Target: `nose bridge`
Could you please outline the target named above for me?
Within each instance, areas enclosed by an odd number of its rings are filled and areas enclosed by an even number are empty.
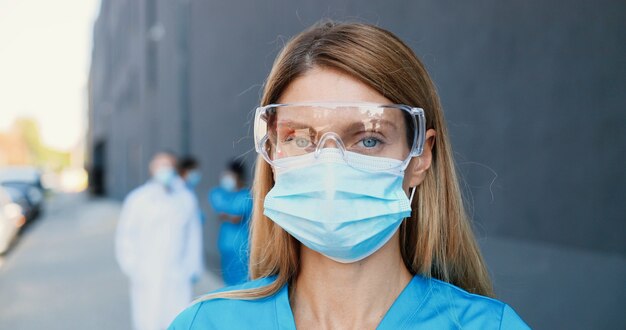
[[[345,151],[345,147],[339,135],[333,132],[328,132],[324,134],[323,134],[318,143],[315,151],[316,157],[320,153],[323,148],[326,148],[327,142],[330,146],[330,148],[335,148],[340,149],[342,153]]]

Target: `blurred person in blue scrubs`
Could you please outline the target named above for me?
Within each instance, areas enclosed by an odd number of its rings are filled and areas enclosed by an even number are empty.
[[[249,242],[249,222],[252,205],[252,200],[249,189],[245,187],[246,170],[243,162],[235,159],[229,162],[226,169],[222,174],[219,186],[212,189],[209,193],[209,202],[221,221],[218,239],[218,248],[220,255],[223,280],[226,285],[234,285],[243,283],[248,280]]]
[[[255,175],[250,270],[251,281],[208,294],[177,317],[170,329],[501,329],[529,329],[511,307],[495,299],[490,278],[477,244],[462,200],[443,113],[435,86],[424,66],[409,47],[390,32],[376,26],[359,23],[338,23],[326,21],[315,25],[291,39],[277,57],[265,85],[260,107],[256,109],[254,124],[255,149],[259,154]]]
[[[140,330],[165,329],[175,316],[192,301],[192,281],[202,274],[201,231],[197,201],[176,172],[176,160],[174,155],[168,152],[159,152],[152,158],[150,165],[151,180],[130,192],[124,201],[116,233],[115,250],[118,263],[122,271],[129,279],[133,328]]]

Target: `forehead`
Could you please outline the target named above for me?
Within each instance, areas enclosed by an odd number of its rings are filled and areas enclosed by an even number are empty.
[[[159,154],[154,157],[152,164],[155,166],[162,166],[171,165],[175,164],[175,160],[172,156],[165,154]]]
[[[379,129],[383,127],[387,127],[393,129],[404,127],[403,122],[402,112],[387,109],[371,107],[357,108],[341,108],[327,109],[319,107],[303,106],[292,106],[277,112],[275,119],[280,128],[289,130],[296,129],[308,129],[313,128],[319,131],[342,129],[354,130],[367,129]]]
[[[315,68],[310,70],[303,75],[293,80],[284,91],[278,101],[278,103],[321,102],[365,102],[383,104],[389,104],[393,102],[383,96],[374,89],[366,84],[340,71],[333,69],[319,68]]]
[[[279,98],[278,103],[287,104],[307,102],[344,102],[390,104],[391,101],[366,84],[351,76],[338,70],[325,68],[314,68],[292,81]],[[305,108],[292,110],[280,113],[277,120],[287,122],[305,122],[314,125],[342,126],[346,123],[354,121],[353,112],[333,111],[331,116],[327,116],[328,113],[312,113]],[[384,117],[382,110],[371,110],[369,120],[374,121],[384,119],[394,122],[402,118],[390,117],[390,112],[386,112]],[[360,116],[359,121],[365,119]]]

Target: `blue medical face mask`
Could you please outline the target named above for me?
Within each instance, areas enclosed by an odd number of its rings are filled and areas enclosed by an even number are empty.
[[[172,167],[166,166],[157,169],[153,177],[155,180],[161,184],[166,187],[169,187],[173,181],[176,175],[175,171]]]
[[[402,188],[404,171],[400,169],[385,171],[368,171],[352,167],[344,161],[341,150],[324,148],[319,155],[312,154],[275,160],[276,181],[274,186],[267,195],[264,202],[264,214],[306,246],[338,262],[349,263],[364,259],[375,252],[388,242],[405,218],[410,216],[411,211],[410,202]],[[400,166],[401,161],[392,159],[350,154],[364,164],[371,164],[371,168],[392,168],[393,162]]]
[[[202,178],[201,173],[197,170],[191,170],[187,175],[185,179],[186,183],[189,188],[194,189],[200,182]]]

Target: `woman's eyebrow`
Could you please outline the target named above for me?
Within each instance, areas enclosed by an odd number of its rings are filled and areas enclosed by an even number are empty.
[[[397,130],[398,128],[396,124],[392,121],[384,119],[375,119],[368,121],[354,122],[346,126],[345,130],[350,131],[355,131],[365,129],[370,129],[377,128],[383,126],[388,127],[393,130]]]
[[[311,128],[313,127],[309,124],[298,122],[292,120],[288,120],[282,119],[283,120],[278,120],[277,123],[278,125],[287,126],[291,128],[298,129]]]
[[[282,119],[277,121],[278,126],[282,126],[297,130],[300,129],[308,129],[319,132],[329,130],[329,127],[335,126],[336,127],[343,131],[351,132],[365,130],[377,129],[383,126],[395,131],[398,129],[397,125],[392,121],[385,119],[373,119],[369,121],[358,121],[352,122],[346,125],[341,125],[341,123],[336,123],[324,125],[321,127],[314,127],[313,125],[304,123],[289,119]]]

